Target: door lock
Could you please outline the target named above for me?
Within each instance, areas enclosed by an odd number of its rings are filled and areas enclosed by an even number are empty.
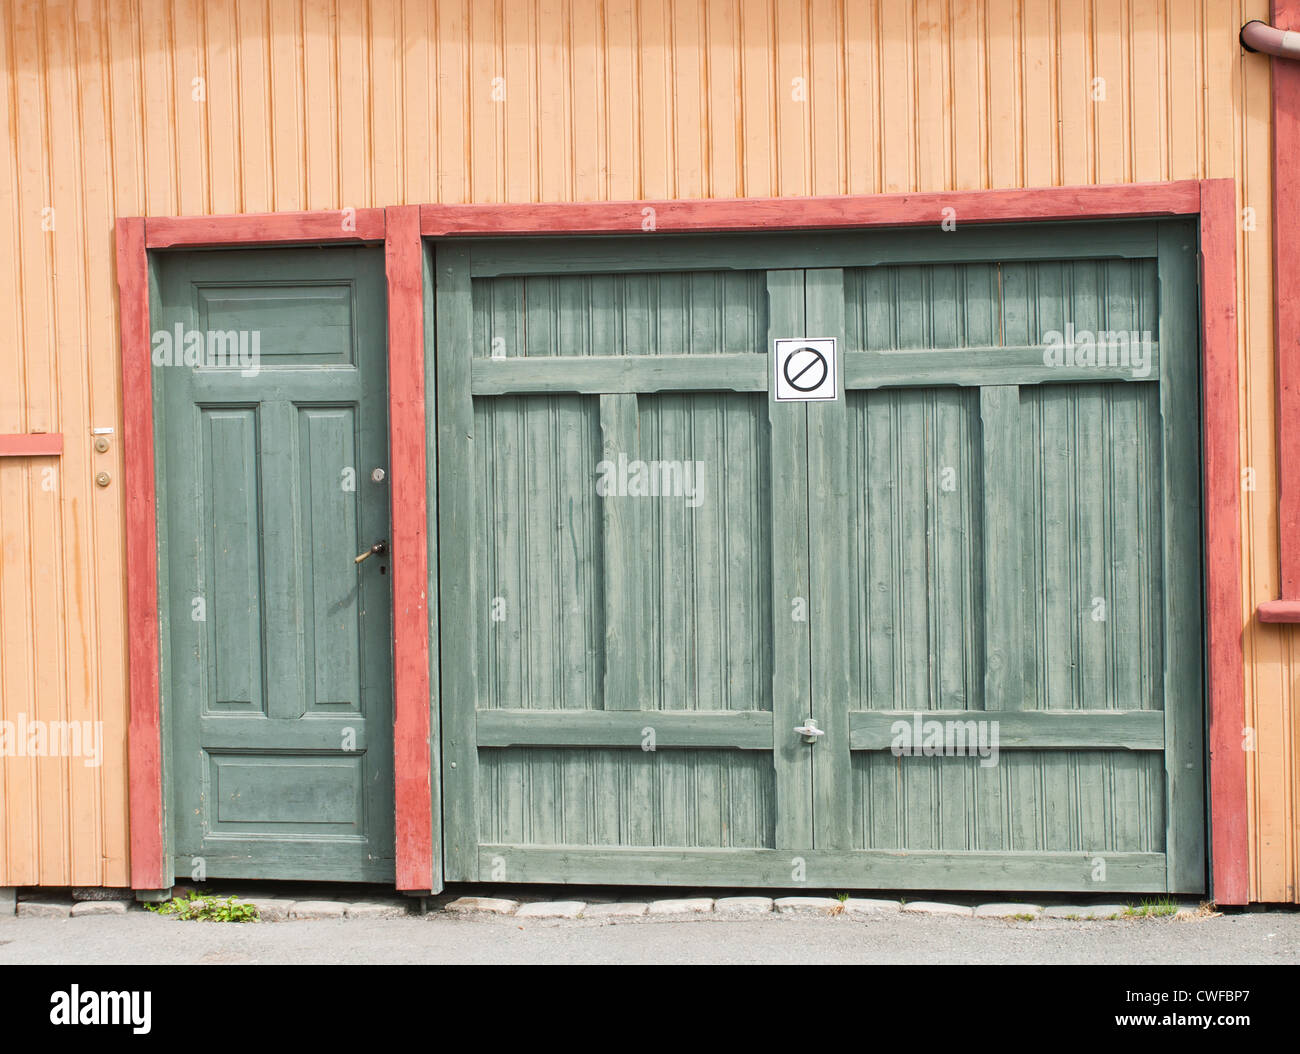
[[[381,540],[373,545],[367,550],[355,557],[354,562],[358,565],[373,555],[379,555],[384,554],[387,550],[387,540]]]
[[[825,734],[825,730],[818,728],[816,720],[810,717],[804,725],[795,727],[793,731],[800,735],[805,743],[814,744],[819,740],[817,739]]]

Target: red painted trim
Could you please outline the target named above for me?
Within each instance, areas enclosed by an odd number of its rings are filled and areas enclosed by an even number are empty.
[[[64,436],[60,433],[0,434],[0,457],[61,455],[64,447]]]
[[[652,216],[656,232],[704,232],[737,229],[808,229],[865,228],[939,224],[951,207],[958,223],[1015,222],[1196,214],[1200,208],[1200,191],[1196,180],[1163,183],[895,195],[891,194],[823,197],[522,205],[421,205],[421,229],[424,236],[473,235],[620,234],[638,233]]]
[[[429,630],[427,596],[428,578],[423,280],[423,253],[418,205],[387,208],[385,246],[388,314],[390,482],[393,616],[394,765],[396,789],[396,884],[402,890],[432,890],[433,851],[430,722]]]
[[[162,889],[166,883],[162,794],[157,549],[148,268],[144,219],[119,219],[116,230],[123,406],[124,493],[128,619],[129,703],[128,746],[131,885],[137,889]]]
[[[1218,904],[1245,904],[1249,898],[1249,856],[1246,769],[1242,735],[1245,715],[1243,662],[1238,387],[1238,338],[1236,318],[1236,194],[1232,179],[1203,181],[1200,225],[1202,306],[1204,453],[1206,538],[1206,587],[1212,872],[1212,894]]]
[[[353,210],[294,212],[146,219],[146,248],[151,249],[246,245],[250,244],[339,243],[349,244],[383,241],[385,227],[384,208],[366,208]]]
[[[1300,600],[1300,427],[1295,423],[1300,415],[1300,304],[1293,292],[1300,287],[1300,243],[1295,234],[1294,215],[1300,207],[1300,167],[1296,164],[1300,143],[1300,62],[1276,59],[1272,62],[1274,327],[1275,349],[1279,554],[1281,599],[1291,601]],[[1272,24],[1283,29],[1300,28],[1300,0],[1273,0]],[[1259,61],[1270,62],[1265,55]]]
[[[1260,621],[1266,623],[1279,624],[1300,623],[1300,600],[1274,600],[1260,603],[1257,608],[1257,615]]]

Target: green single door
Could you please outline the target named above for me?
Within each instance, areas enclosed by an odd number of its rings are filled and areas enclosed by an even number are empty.
[[[378,249],[169,253],[161,258],[154,344],[158,469],[166,572],[162,601],[166,648],[164,709],[171,730],[168,762],[175,867],[177,876],[382,881],[394,879],[390,595],[386,552],[356,564],[355,556],[388,537],[384,268]]]
[[[835,234],[488,242],[436,247],[441,604],[466,616],[444,627],[442,668],[447,879],[800,887],[1200,892],[1204,885],[1196,305],[1193,232],[1185,224],[1130,224]],[[770,394],[775,339],[836,338],[839,343],[837,399],[779,403]],[[1055,337],[1135,332],[1132,363],[1054,361]]]

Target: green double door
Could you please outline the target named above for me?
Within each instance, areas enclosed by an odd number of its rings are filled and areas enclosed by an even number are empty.
[[[1193,230],[1176,222],[815,236],[675,236],[438,244],[434,250],[438,460],[445,862],[448,881],[601,882],[732,886],[1197,892],[1204,889],[1197,303]],[[774,339],[835,338],[839,352],[836,399],[781,403],[771,398]]]
[[[157,460],[163,571],[164,713],[170,729],[167,763],[173,857],[177,878],[394,880],[390,593],[386,553],[357,564],[354,557],[388,536],[384,267],[381,249],[169,253],[159,258],[154,341]]]

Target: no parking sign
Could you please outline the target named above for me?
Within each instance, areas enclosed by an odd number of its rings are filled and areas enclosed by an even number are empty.
[[[835,338],[779,338],[774,340],[774,398],[778,401],[834,401],[837,397],[837,342]]]

